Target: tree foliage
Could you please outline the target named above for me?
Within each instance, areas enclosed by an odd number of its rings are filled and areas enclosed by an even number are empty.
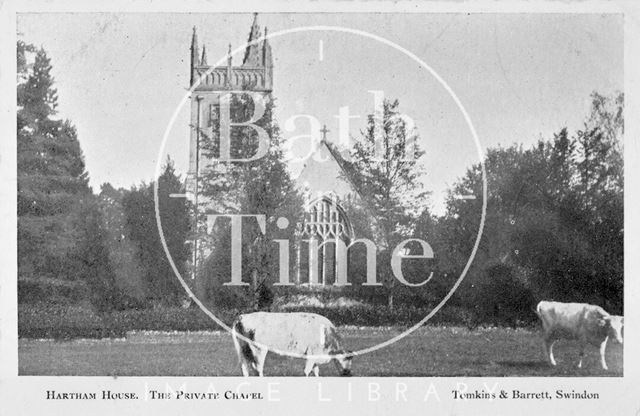
[[[278,256],[277,245],[270,240],[274,238],[284,238],[292,240],[295,224],[300,221],[302,213],[302,202],[286,165],[278,126],[273,119],[274,99],[267,96],[264,114],[255,124],[264,129],[270,139],[268,153],[256,161],[220,163],[215,160],[219,155],[219,124],[214,120],[209,130],[203,132],[202,154],[214,162],[203,168],[200,192],[209,213],[264,215],[267,219],[265,235],[261,232],[255,220],[243,221],[242,250],[243,281],[252,283],[248,292],[236,287],[220,288],[223,282],[229,281],[230,271],[230,236],[228,220],[219,220],[211,236],[201,237],[212,239],[213,254],[207,263],[202,277],[211,283],[210,288],[214,301],[261,308],[270,305],[272,297],[272,285],[278,278]],[[249,158],[256,154],[258,147],[257,133],[252,127],[240,127],[231,129],[231,154],[233,158]],[[252,98],[245,94],[233,94],[230,107],[232,121],[248,121],[254,113],[255,104]],[[279,217],[286,217],[290,225],[284,231],[278,228],[275,223]]]
[[[126,192],[122,199],[122,205],[126,220],[126,224],[130,239],[136,247],[137,259],[142,269],[142,279],[145,285],[147,297],[154,302],[176,304],[184,297],[184,290],[176,276],[165,253],[156,221],[156,208],[154,200],[154,184],[143,183]],[[158,181],[158,209],[162,225],[162,235],[175,265],[184,277],[188,276],[187,263],[190,257],[189,248],[185,243],[188,241],[190,232],[190,208],[183,198],[171,198],[171,194],[184,192],[180,177],[176,174],[173,162],[168,157]]]
[[[82,152],[75,127],[69,121],[56,119],[57,94],[51,72],[52,66],[45,51],[19,41],[17,47],[18,82],[17,87],[17,161],[18,175],[17,179],[18,249],[19,276],[76,279],[75,266],[71,263],[70,254],[75,248],[80,232],[73,220],[73,215],[79,204],[92,198]],[[30,57],[34,58],[33,64],[29,64]]]
[[[623,303],[623,172],[622,145],[623,123],[623,96],[605,97],[594,93],[592,109],[581,129],[571,134],[564,128],[547,141],[541,140],[528,150],[519,145],[488,149],[485,161],[488,185],[487,213],[483,237],[465,289],[461,295],[471,298],[474,291],[485,287],[492,274],[483,272],[497,262],[510,267],[526,278],[524,284],[535,300],[550,299],[598,304],[615,313],[621,312]],[[439,225],[439,234],[444,236],[444,257],[440,265],[459,272],[464,258],[469,255],[480,223],[481,200],[460,200],[453,198],[454,194],[481,194],[482,188],[480,166],[475,164],[452,189],[447,204],[447,212]]]
[[[122,307],[125,294],[116,286],[116,277],[111,266],[108,246],[106,242],[108,238],[108,234],[102,214],[95,199],[82,204],[78,211],[77,222],[82,231],[79,236],[78,243],[72,254],[77,264],[78,275],[85,281],[90,289],[89,300],[98,310],[104,312]]]
[[[372,114],[368,116],[367,125],[361,136],[356,138],[347,167],[347,172],[363,200],[363,208],[373,219],[374,238],[381,252],[378,257],[379,269],[383,283],[388,289],[388,305],[393,307],[393,296],[396,285],[390,267],[391,250],[403,239],[412,235],[418,215],[422,212],[427,201],[428,193],[423,188],[421,177],[425,170],[419,162],[424,153],[417,144],[418,139],[417,132],[410,127],[399,111],[399,102],[384,100],[381,119],[375,119],[381,115]]]
[[[141,300],[146,299],[147,289],[143,279],[144,269],[140,261],[139,248],[135,241],[131,237],[123,204],[123,200],[128,191],[121,189],[116,189],[108,183],[101,185],[101,191],[98,197],[98,204],[102,217],[102,221],[104,228],[105,245],[107,249],[110,263],[114,276],[114,284],[127,293],[132,299]]]

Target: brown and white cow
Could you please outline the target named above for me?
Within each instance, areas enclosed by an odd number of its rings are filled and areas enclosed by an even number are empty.
[[[240,315],[235,321],[232,328],[232,337],[244,376],[249,376],[250,372],[257,372],[259,376],[264,376],[264,366],[267,354],[270,351],[298,356],[306,359],[304,374],[308,377],[313,370],[315,377],[319,375],[319,365],[334,361],[342,376],[351,376],[352,354],[342,348],[342,341],[333,324],[326,318],[320,315],[311,313],[284,313],[256,312]],[[238,336],[242,335],[245,339]]]
[[[551,365],[555,366],[556,362],[553,355],[553,345],[559,338],[578,339],[581,343],[580,360],[578,364],[578,368],[582,367],[585,345],[589,343],[599,347],[602,369],[608,369],[605,359],[605,352],[608,339],[613,338],[622,344],[623,340],[623,317],[611,315],[599,306],[581,303],[565,303],[546,301],[542,301],[537,305],[536,312],[542,323],[545,352]]]

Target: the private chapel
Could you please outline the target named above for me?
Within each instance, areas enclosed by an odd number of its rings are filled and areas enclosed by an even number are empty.
[[[357,196],[357,192],[345,171],[343,158],[328,139],[326,126],[321,132],[322,136],[313,153],[306,160],[296,180],[297,185],[305,200],[305,218],[303,224],[297,224],[296,240],[293,244],[292,253],[295,257],[295,267],[291,274],[291,281],[298,285],[321,286],[334,284],[339,267],[347,268],[346,252],[343,256],[330,241],[340,239],[348,245],[355,237],[352,224],[342,204]],[[195,27],[192,35],[190,68],[192,93],[191,98],[191,124],[189,162],[189,170],[187,178],[187,194],[191,201],[201,205],[197,208],[204,211],[206,202],[199,201],[196,190],[198,181],[202,179],[202,169],[207,163],[200,149],[200,132],[212,123],[212,118],[221,93],[232,90],[245,90],[270,96],[274,90],[273,75],[274,67],[271,47],[266,37],[267,28],[262,31],[258,24],[258,17],[255,13],[242,62],[235,65],[231,57],[231,44],[226,65],[213,67],[207,63],[206,46],[200,47]]]

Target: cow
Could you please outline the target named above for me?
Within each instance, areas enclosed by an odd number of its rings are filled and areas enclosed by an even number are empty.
[[[319,376],[319,365],[333,361],[340,372],[342,376],[351,376],[351,370],[352,352],[342,349],[342,341],[331,321],[321,315],[310,313],[285,313],[256,312],[240,315],[235,321],[232,327],[232,337],[235,349],[241,365],[243,375],[247,377],[251,371],[257,371],[259,376],[264,376],[264,365],[267,354],[270,350],[276,353],[289,354],[306,359],[304,374],[308,377],[313,370],[315,377]]]
[[[536,312],[542,323],[545,353],[551,365],[555,367],[556,363],[553,354],[553,345],[559,338],[572,339],[577,339],[581,342],[580,359],[577,367],[581,369],[586,343],[599,347],[602,369],[608,370],[605,358],[606,345],[609,338],[613,338],[621,344],[623,343],[623,317],[611,315],[599,306],[581,303],[565,303],[546,301],[542,301],[537,305]]]

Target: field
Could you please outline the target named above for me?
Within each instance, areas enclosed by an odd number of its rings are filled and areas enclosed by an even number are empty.
[[[622,346],[610,341],[607,350],[607,362],[611,371],[600,370],[598,349],[589,345],[582,370],[576,368],[579,351],[576,341],[561,341],[555,344],[554,351],[558,366],[552,369],[545,360],[538,332],[534,330],[495,328],[470,330],[456,327],[424,327],[391,346],[353,359],[354,376],[621,376],[623,367]],[[172,333],[138,332],[129,334],[125,339],[79,340],[64,341],[19,339],[19,375],[141,376],[237,376],[241,374],[230,336],[224,332],[178,332]],[[348,349],[356,350],[377,344],[401,332],[401,329],[355,328],[339,328]],[[270,354],[267,359],[264,374],[274,376],[300,376],[304,365],[301,360],[281,357]],[[338,376],[337,370],[331,364],[320,367],[321,376]]]

